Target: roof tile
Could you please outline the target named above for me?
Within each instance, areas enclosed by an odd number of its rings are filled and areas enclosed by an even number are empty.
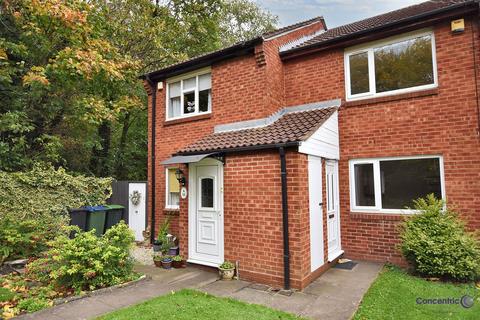
[[[179,150],[178,154],[218,151],[244,147],[259,146],[304,141],[332,115],[337,110],[337,106],[317,109],[287,113],[271,124],[263,127],[231,131],[213,133]]]

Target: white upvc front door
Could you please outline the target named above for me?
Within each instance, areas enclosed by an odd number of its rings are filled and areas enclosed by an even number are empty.
[[[223,208],[223,164],[219,161],[211,158],[207,158],[197,163],[190,165],[189,170],[189,257],[188,261],[194,263],[212,266],[217,266],[223,262],[224,258],[224,231]]]
[[[326,171],[326,196],[327,200],[326,209],[327,224],[328,252],[328,260],[332,261],[342,254],[341,246],[340,227],[339,200],[338,175],[338,161],[327,160],[325,165]]]

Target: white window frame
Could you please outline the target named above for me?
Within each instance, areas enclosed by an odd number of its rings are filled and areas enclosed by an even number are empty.
[[[199,92],[198,88],[199,82],[199,76],[201,76],[210,73],[211,75],[211,68],[210,67],[183,74],[179,76],[173,77],[166,80],[166,100],[165,107],[166,105],[165,113],[166,121],[180,119],[206,114],[211,114],[212,110],[212,104],[210,104],[208,111],[204,112],[199,112]],[[195,95],[195,112],[184,114],[184,93],[192,92],[192,89],[183,89],[183,81],[192,77],[196,77],[196,82],[194,91]],[[181,114],[180,116],[172,117],[169,116],[170,98],[169,94],[170,90],[170,84],[174,83],[180,81],[180,100]],[[212,86],[210,90],[212,93]]]
[[[438,78],[436,54],[435,36],[433,30],[427,29],[421,29],[423,30],[403,34],[398,36],[391,37],[383,40],[372,42],[366,45],[352,47],[345,50],[344,59],[345,86],[346,90],[346,100],[350,101],[373,98],[406,93],[437,88],[438,86]],[[375,65],[374,54],[374,50],[381,47],[416,38],[424,36],[431,36],[432,58],[434,83],[430,84],[394,90],[378,93],[376,93]],[[369,92],[362,93],[351,95],[350,71],[350,56],[366,52],[368,55],[369,84]]]
[[[179,208],[179,205],[171,205],[168,203],[169,197],[169,170],[178,169],[177,167],[167,167],[165,170],[165,209],[176,210],[180,209]]]
[[[426,155],[422,156],[413,156],[393,157],[354,159],[349,161],[349,176],[350,198],[350,212],[375,213],[400,214],[410,214],[417,213],[417,210],[401,209],[382,209],[381,185],[380,170],[380,161],[405,160],[430,159],[439,159],[440,178],[442,199],[446,199],[445,189],[444,168],[443,156],[439,155]],[[357,164],[373,164],[375,201],[375,206],[357,206],[355,197],[356,193],[355,186],[355,175],[354,166]]]

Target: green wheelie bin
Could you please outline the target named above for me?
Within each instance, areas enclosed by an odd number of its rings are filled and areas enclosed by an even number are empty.
[[[99,237],[103,235],[105,231],[106,215],[106,207],[104,206],[88,206],[84,208],[89,212],[87,219],[87,231],[89,231],[93,229],[95,229],[95,234]]]
[[[106,231],[110,228],[118,223],[123,219],[124,219],[124,211],[125,207],[124,206],[112,204],[113,205],[108,205],[104,206],[106,209],[106,218],[105,231]]]

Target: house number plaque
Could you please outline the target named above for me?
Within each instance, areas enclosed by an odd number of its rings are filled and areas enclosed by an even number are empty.
[[[182,199],[186,199],[188,192],[187,194],[187,190],[186,187],[182,187],[180,191],[180,194]]]

